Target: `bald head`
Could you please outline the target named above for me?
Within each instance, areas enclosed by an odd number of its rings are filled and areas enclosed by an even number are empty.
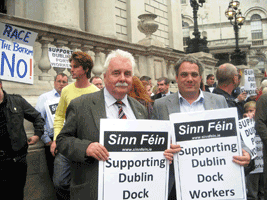
[[[237,68],[233,65],[229,63],[225,63],[225,64],[220,65],[216,73],[216,77],[218,81],[218,86],[227,85],[232,84],[230,83],[235,83],[234,81],[234,77],[239,74],[238,73]]]

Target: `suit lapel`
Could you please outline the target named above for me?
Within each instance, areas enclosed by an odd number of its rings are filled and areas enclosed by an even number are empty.
[[[98,92],[94,93],[94,98],[92,100],[92,115],[94,119],[97,129],[100,130],[100,119],[102,118],[106,118],[105,104],[104,97],[104,93],[102,89],[100,92]]]
[[[168,109],[168,112],[169,114],[174,113],[179,113],[180,111],[180,106],[178,97],[178,93],[174,93],[176,94],[170,95],[168,96],[166,105]]]
[[[204,98],[204,106],[205,110],[212,110],[216,108],[216,104],[213,97],[212,96],[211,94],[210,96],[208,92],[203,92]]]
[[[136,105],[138,104],[128,96],[127,96],[129,103],[131,107],[136,118],[137,119],[144,119],[144,115],[142,110],[140,109],[141,107],[140,105]]]

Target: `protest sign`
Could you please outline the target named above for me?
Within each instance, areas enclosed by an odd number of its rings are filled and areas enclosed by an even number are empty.
[[[256,131],[255,128],[255,123],[254,119],[246,118],[239,120],[239,130],[243,140],[246,145],[251,151],[252,155],[251,159],[253,159],[257,157],[256,147],[255,138]]]
[[[229,108],[227,109],[223,109],[200,112],[176,113],[170,115],[170,119],[172,127],[173,135],[172,140],[181,146],[182,150],[176,155],[174,157],[175,176],[177,199],[181,200],[198,199],[210,199],[214,200],[219,199],[246,199],[246,193],[243,167],[237,164],[232,161],[234,155],[242,155],[241,144],[237,123],[238,121],[236,108]]]
[[[37,33],[21,28],[9,24],[5,24],[0,22],[0,42],[1,58],[0,79],[30,84],[33,84],[33,47],[35,40],[37,36]]]
[[[244,78],[245,82],[244,86],[244,90],[247,94],[247,96],[253,96],[257,95],[256,90],[257,89],[254,73],[253,69],[244,69]]]
[[[69,59],[74,51],[66,49],[51,47],[49,47],[48,52],[50,63],[52,67],[65,68],[71,68],[70,65]]]
[[[45,102],[45,108],[47,116],[47,117],[49,124],[50,127],[53,127],[56,110],[60,99],[60,97],[56,98],[50,99]]]
[[[263,164],[264,166],[263,159],[263,145],[261,139],[257,134],[255,137],[256,149],[257,157],[255,159],[255,168],[254,170],[250,172],[250,174],[261,173],[263,173]]]
[[[164,157],[163,153],[170,145],[170,140],[169,135],[170,125],[169,121],[145,120],[132,120],[110,119],[101,119],[100,124],[100,143],[105,146],[109,153],[109,159],[106,161],[99,161],[99,180],[98,199],[104,200],[125,199],[143,199],[153,200],[158,199],[167,200],[168,196],[168,181],[169,161]]]

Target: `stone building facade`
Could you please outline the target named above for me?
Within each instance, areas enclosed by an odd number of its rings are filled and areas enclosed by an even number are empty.
[[[183,36],[187,36],[193,30],[192,9],[189,4],[189,0],[1,0],[0,5],[0,22],[24,28],[39,33],[34,46],[34,84],[30,85],[13,82],[4,81],[3,85],[7,93],[19,93],[35,106],[38,96],[53,89],[53,77],[58,73],[63,71],[70,76],[69,69],[51,67],[48,55],[48,47],[55,47],[88,52],[94,58],[94,67],[91,75],[102,75],[105,57],[110,51],[118,48],[128,51],[134,55],[137,65],[135,73],[138,76],[147,75],[151,77],[154,85],[159,77],[163,76],[167,77],[172,81],[171,90],[176,91],[174,64],[177,60],[185,55],[183,41]],[[203,77],[205,83],[206,74],[215,73],[215,65],[224,53],[230,52],[234,47],[233,31],[231,26],[223,14],[228,5],[223,0],[217,1],[208,0],[199,11],[200,16],[199,21],[200,30],[208,32],[208,43],[211,53],[194,53],[203,63],[205,68]],[[29,165],[27,184],[25,190],[25,199],[54,199],[52,184],[48,177],[44,156],[43,143],[39,142],[38,144],[30,148],[28,157]],[[253,45],[249,30],[251,21],[247,21],[241,30],[240,42],[242,50],[246,51],[251,65],[261,64],[256,59],[262,58],[265,66],[265,54],[264,37],[262,45]],[[262,31],[266,30],[266,6],[258,8],[260,4],[253,0],[255,6],[247,5],[243,12],[248,20],[255,14],[261,15]],[[29,136],[33,133],[31,125],[25,121],[26,130]],[[185,30],[182,22],[187,23],[189,28]],[[218,8],[222,10],[218,17]]]
[[[246,53],[247,66],[239,66],[239,68],[245,68],[249,67],[254,69],[257,74],[258,80],[257,84],[259,85],[259,81],[263,71],[267,66],[267,25],[267,4],[266,0],[252,0],[248,1],[240,0],[239,8],[245,18],[245,22],[239,31],[239,46],[241,50]],[[206,0],[202,7],[199,8],[198,13],[198,19],[199,31],[207,35],[208,47],[214,58],[218,59],[216,66],[220,65],[222,63],[230,61],[230,54],[235,50],[235,35],[233,27],[228,19],[225,15],[225,12],[229,5],[230,1],[220,0]],[[190,5],[190,0],[181,0],[181,9],[183,25],[184,49],[187,38],[192,36],[194,20],[193,19],[192,8]]]

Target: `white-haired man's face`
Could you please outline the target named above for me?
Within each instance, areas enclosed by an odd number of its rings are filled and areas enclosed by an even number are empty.
[[[111,59],[107,70],[104,76],[105,87],[114,98],[120,100],[129,92],[132,86],[132,75],[133,77],[132,65],[129,59],[119,56],[118,56]]]

